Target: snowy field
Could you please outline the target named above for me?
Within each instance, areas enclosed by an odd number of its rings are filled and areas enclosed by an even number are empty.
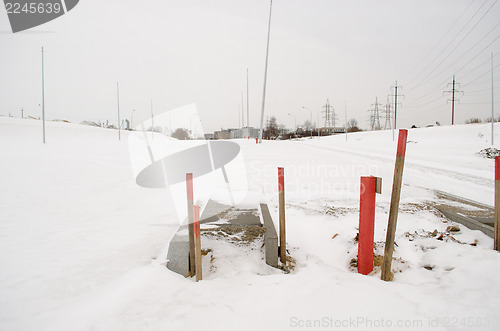
[[[278,219],[277,166],[285,167],[286,185],[287,244],[290,255],[297,261],[294,270],[288,274],[268,266],[262,261],[260,245],[239,246],[212,239],[202,242],[202,247],[214,249],[213,268],[204,268],[204,280],[198,283],[165,269],[168,244],[179,225],[169,190],[145,189],[135,185],[127,140],[128,132],[122,132],[122,140],[118,142],[117,131],[57,122],[47,122],[47,144],[41,144],[41,121],[0,117],[0,330],[195,330],[274,330],[303,329],[494,330],[500,330],[500,256],[492,249],[494,241],[480,232],[470,230],[460,225],[461,231],[451,237],[445,230],[451,225],[429,206],[437,200],[435,189],[490,205],[494,199],[494,161],[475,154],[490,145],[491,126],[487,125],[462,125],[409,130],[393,267],[396,271],[393,282],[382,282],[378,266],[369,276],[358,275],[349,263],[356,256],[360,176],[375,175],[383,178],[382,194],[377,195],[375,234],[376,254],[382,254],[389,208],[396,147],[391,131],[367,132],[330,137],[289,141],[265,141],[261,146],[250,140],[239,140],[251,190],[267,199],[275,223]],[[444,240],[438,240],[429,233],[444,233]]]

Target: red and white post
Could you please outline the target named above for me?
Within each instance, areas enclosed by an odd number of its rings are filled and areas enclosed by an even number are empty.
[[[194,236],[194,248],[195,252],[194,255],[195,259],[196,281],[202,280],[202,261],[201,248],[200,225],[200,213],[198,205],[194,205],[193,212],[193,216],[194,220],[193,224]]]
[[[382,268],[381,279],[385,281],[391,281],[393,276],[391,269],[392,259],[394,248],[395,233],[399,208],[400,197],[402,182],[402,177],[403,173],[408,131],[406,130],[399,130],[399,134],[396,158],[393,183],[389,216],[384,253],[384,258]]]
[[[495,159],[495,209],[494,230],[494,249],[500,252],[500,156],[496,156]]]
[[[358,250],[358,273],[366,275],[373,271],[373,254],[374,232],[375,210],[376,193],[381,193],[380,189],[381,185],[381,178],[371,176],[369,177],[361,177],[360,192],[360,210],[359,227]]]
[[[195,259],[194,238],[193,221],[193,207],[194,203],[193,182],[193,173],[186,173],[187,197],[187,207],[188,225],[189,247],[189,267],[190,275],[193,276],[196,274]]]
[[[285,199],[284,172],[284,168],[279,166],[278,171],[278,178],[279,200],[279,229],[280,237],[279,235],[280,243],[280,260],[282,264],[286,264],[286,245],[285,222]]]

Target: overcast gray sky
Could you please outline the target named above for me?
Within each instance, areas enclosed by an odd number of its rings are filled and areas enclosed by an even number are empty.
[[[258,126],[261,110],[269,0],[196,0],[168,1],[81,0],[74,9],[58,19],[24,32],[12,34],[5,9],[0,8],[0,115],[20,116],[22,107],[28,115],[39,116],[41,99],[41,46],[45,48],[46,114],[51,119],[116,121],[116,81],[120,83],[120,105],[122,117],[128,118],[135,108],[134,121],[146,120],[150,113],[150,98],[153,100],[155,114],[196,102],[205,132],[238,126],[238,108],[244,90],[246,108],[246,68],[250,71],[250,126]],[[273,4],[266,107],[266,116],[276,116],[279,122],[291,127],[294,123],[293,113],[300,123],[310,118],[311,112],[301,107],[313,108],[313,122],[317,122],[319,111],[329,97],[338,115],[340,125],[344,124],[344,105],[347,101],[348,117],[357,119],[362,127],[368,128],[368,111],[377,98],[384,106],[396,80],[402,87],[401,106],[398,110],[398,126],[424,125],[438,122],[450,124],[451,110],[444,92],[454,73],[464,93],[456,107],[456,122],[462,122],[471,117],[487,118],[491,113],[491,53],[500,51],[500,4],[495,0],[388,0],[384,1],[286,0],[274,0]],[[496,65],[500,64],[500,56],[495,56]],[[500,78],[495,85],[500,88]]]

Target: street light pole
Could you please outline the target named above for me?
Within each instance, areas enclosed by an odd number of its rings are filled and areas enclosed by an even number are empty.
[[[120,118],[119,101],[119,84],[117,81],[117,110],[118,126],[118,130],[119,140],[121,140],[121,136],[120,129],[121,125],[120,124]]]
[[[45,104],[44,99],[45,101],[44,94],[44,51],[42,46],[42,112],[43,130],[43,141],[44,145],[46,143],[45,134]]]
[[[288,115],[293,116],[295,120],[295,125],[294,132],[295,132],[297,128],[296,121],[296,116],[292,114],[288,113]]]
[[[301,108],[310,110],[311,114],[310,112],[310,122],[311,126],[310,130],[311,134],[311,139],[312,137],[312,109],[311,109],[307,107],[303,107]]]
[[[133,116],[134,111],[135,113],[135,109],[133,109],[131,113],[130,126],[130,130],[133,131],[133,127],[132,123],[134,122],[132,122]]]

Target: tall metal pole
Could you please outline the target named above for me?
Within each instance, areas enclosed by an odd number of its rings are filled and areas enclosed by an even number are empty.
[[[455,75],[453,75],[452,88],[452,125],[454,125],[454,112],[455,96]]]
[[[151,99],[151,118],[152,124],[151,128],[152,140],[154,136],[154,134],[153,136],[154,126],[154,121],[153,106],[152,97]]]
[[[312,124],[313,126],[312,121],[312,109],[310,109],[310,123],[311,127],[310,128],[311,136],[310,136],[312,140],[312,133],[313,131]]]
[[[265,70],[264,79],[263,92],[262,105],[261,116],[260,125],[259,140],[260,144],[262,142],[263,128],[264,113],[265,103],[266,86],[267,74],[268,60],[269,50],[270,30],[271,24],[272,4],[272,0],[270,2],[270,12],[269,17],[268,34],[266,52]]]
[[[318,127],[317,129],[318,133],[318,139],[320,139],[320,124],[319,122],[320,118],[319,114],[320,116],[320,112],[318,109],[318,125],[317,123]]]
[[[248,71],[248,67],[247,69],[247,127],[249,127],[249,84]]]
[[[120,117],[119,100],[119,84],[117,81],[117,106],[118,122],[118,128],[119,140],[121,140],[120,125]]]
[[[44,88],[44,51],[42,46],[42,112],[43,130],[43,141],[44,145],[46,143],[45,134],[45,107]]]
[[[394,120],[393,137],[393,142],[395,138],[394,135],[394,131],[397,127],[397,96],[398,96],[397,92],[398,86],[397,87],[397,82],[396,80],[395,89],[395,101]]]
[[[132,123],[133,117],[133,113],[135,112],[135,108],[131,113],[130,128],[131,131],[133,131],[133,121]]]
[[[494,79],[493,60],[493,53],[491,53],[491,114],[492,112],[491,117],[491,143],[493,146],[494,142]]]
[[[245,92],[241,91],[241,103],[243,118],[243,127],[245,127],[244,112],[244,93]]]
[[[345,101],[345,126],[346,142],[347,140],[347,101]]]

